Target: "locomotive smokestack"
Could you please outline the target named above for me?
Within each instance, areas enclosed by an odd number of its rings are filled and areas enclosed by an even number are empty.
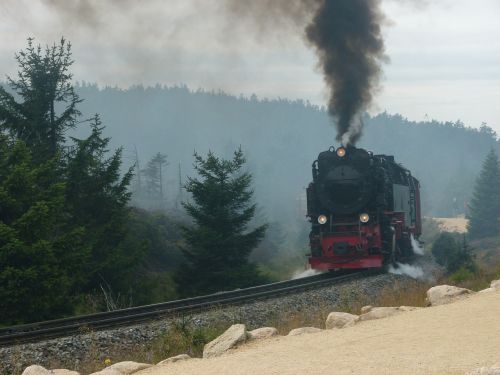
[[[307,40],[315,47],[324,78],[330,90],[328,109],[330,115],[335,118],[338,132],[336,139],[346,145],[350,144],[354,145],[361,135],[363,125],[361,119],[362,113],[371,102],[374,89],[376,89],[381,68],[381,62],[385,59],[384,46],[380,25],[384,18],[380,10],[380,0],[318,0],[320,4],[311,22],[306,29]]]

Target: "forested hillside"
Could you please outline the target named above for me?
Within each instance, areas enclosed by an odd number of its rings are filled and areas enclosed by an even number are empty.
[[[50,119],[50,100],[40,111],[30,112],[35,107],[30,98],[45,92],[44,79],[39,82],[32,79],[24,92],[13,84],[2,92],[0,145],[3,167],[0,171],[0,210],[2,266],[0,294],[8,301],[1,324],[14,323],[162,301],[187,293],[186,282],[171,277],[186,266],[186,242],[197,250],[198,238],[189,238],[189,231],[196,226],[196,211],[204,207],[187,188],[202,170],[193,168],[195,150],[200,155],[218,155],[222,175],[228,177],[231,164],[227,161],[240,146],[247,162],[237,164],[245,176],[249,211],[244,218],[251,228],[263,228],[245,255],[246,280],[239,271],[234,279],[250,285],[258,280],[284,279],[303,269],[306,260],[309,226],[305,217],[305,188],[311,178],[311,165],[318,153],[334,144],[335,133],[325,110],[305,102],[236,97],[219,92],[190,91],[187,87],[136,87],[126,90],[111,88],[100,89],[94,85],[77,85],[68,100],[55,103],[74,112],[55,111],[61,115],[72,114],[63,122]],[[378,153],[392,154],[422,181],[424,215],[449,216],[464,213],[483,160],[492,149],[500,151],[496,134],[485,125],[475,130],[461,123],[411,122],[401,116],[383,113],[374,117],[365,116],[365,133],[359,145]],[[199,204],[186,215],[182,207],[192,207],[189,202]],[[27,74],[39,67],[28,65],[24,68]],[[258,267],[246,263],[249,254]],[[214,249],[206,235],[207,249]],[[219,233],[217,221],[211,233]],[[206,291],[197,287],[190,294]],[[229,288],[239,287],[235,284],[222,284]],[[238,224],[242,235],[247,229]]]
[[[114,88],[99,89],[96,85],[80,84],[76,90],[85,101],[81,105],[81,110],[87,117],[94,113],[100,113],[107,128],[106,135],[112,137],[112,147],[125,146],[125,156],[130,164],[135,163],[135,148],[142,168],[153,155],[160,152],[168,156],[165,199],[168,206],[174,206],[179,199],[179,162],[181,166],[181,179],[192,173],[192,151],[206,152],[210,149],[228,157],[239,144],[247,156],[255,181],[256,198],[263,210],[262,214],[273,222],[286,219],[302,220],[304,205],[304,190],[311,177],[310,167],[317,154],[335,143],[335,131],[325,111],[306,102],[237,97],[218,92],[192,91],[185,87],[135,87],[125,90]],[[450,216],[462,213],[471,195],[474,181],[485,156],[492,147],[500,152],[500,146],[495,133],[484,124],[480,130],[471,127],[479,124],[464,124],[458,121],[442,123],[436,121],[412,122],[399,115],[383,113],[373,117],[365,116],[365,133],[359,145],[378,153],[393,154],[397,161],[405,165],[421,181],[423,193],[423,214],[431,216]]]

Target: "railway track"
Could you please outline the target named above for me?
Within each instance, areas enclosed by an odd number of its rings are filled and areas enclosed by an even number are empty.
[[[362,271],[334,277],[330,274],[324,274],[241,289],[185,299],[112,311],[46,321],[3,328],[0,328],[0,346],[10,346],[23,343],[40,341],[82,333],[86,330],[103,330],[150,321],[176,315],[200,312],[218,306],[236,305],[255,300],[264,299],[335,284],[369,276],[378,273],[371,271]]]

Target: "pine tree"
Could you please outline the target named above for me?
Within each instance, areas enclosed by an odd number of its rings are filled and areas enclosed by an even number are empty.
[[[474,193],[470,204],[469,223],[468,230],[471,238],[478,238],[498,235],[500,232],[500,174],[500,167],[498,157],[492,148],[485,160],[481,171],[476,181]]]
[[[63,37],[58,45],[47,46],[43,52],[40,45],[34,46],[33,39],[29,38],[26,50],[20,52],[15,56],[20,68],[16,81],[8,76],[8,84],[13,91],[22,101],[17,102],[15,96],[0,86],[0,129],[7,130],[16,138],[23,141],[33,153],[37,160],[42,161],[53,157],[64,142],[66,130],[75,126],[80,113],[76,107],[80,100],[71,83],[72,76],[68,71],[73,62],[71,56],[71,46]]]
[[[167,156],[158,152],[152,158],[148,163],[145,169],[140,172],[145,176],[146,182],[146,191],[149,198],[156,199],[162,201],[164,192],[163,179],[163,168],[168,165],[167,160]]]
[[[118,149],[108,157],[108,145],[111,139],[102,136],[103,128],[99,115],[95,115],[91,123],[91,133],[89,137],[83,140],[72,138],[76,145],[75,150],[69,154],[66,170],[67,185],[66,196],[68,208],[72,215],[73,221],[85,228],[86,241],[91,248],[91,259],[85,267],[89,278],[88,288],[95,288],[105,281],[114,287],[122,278],[125,271],[132,269],[141,257],[144,248],[123,248],[130,213],[127,204],[131,198],[128,189],[132,176],[132,170],[128,170],[122,178],[120,170],[122,154],[122,148]]]
[[[187,295],[202,294],[249,286],[259,282],[261,278],[254,264],[248,262],[248,257],[264,236],[267,225],[262,225],[252,230],[246,231],[255,213],[256,205],[251,202],[253,193],[250,188],[252,177],[250,173],[242,171],[245,161],[243,153],[240,149],[235,152],[232,160],[219,159],[210,151],[206,159],[195,153],[195,169],[201,178],[189,178],[185,187],[187,192],[191,193],[193,203],[182,203],[193,221],[193,225],[183,227],[184,236],[187,246],[183,251],[186,261],[180,268],[176,275],[179,291]]]
[[[90,255],[90,250],[84,239],[84,229],[73,223],[66,210],[65,201],[65,182],[61,179],[59,170],[60,161],[55,159],[40,163],[34,161],[30,151],[23,142],[10,140],[5,136],[0,135],[0,302],[0,324],[10,324],[47,319],[71,313],[73,309],[72,300],[73,293],[86,276],[80,265],[85,263]]]

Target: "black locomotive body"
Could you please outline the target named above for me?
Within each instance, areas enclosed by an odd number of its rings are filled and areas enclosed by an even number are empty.
[[[332,148],[320,153],[312,168],[313,182],[307,187],[307,214],[311,223],[309,264],[315,269],[349,269],[382,267],[392,262],[405,261],[413,255],[412,241],[417,240],[421,233],[419,182],[409,171],[395,162],[393,156],[377,155],[360,148],[350,147]]]

